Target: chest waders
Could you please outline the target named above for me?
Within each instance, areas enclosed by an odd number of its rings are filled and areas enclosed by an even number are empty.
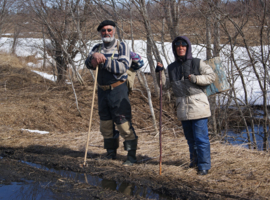
[[[128,152],[127,156],[127,160],[122,164],[125,166],[131,166],[137,162],[136,156],[137,142],[137,137],[133,127],[131,123],[131,109],[130,102],[128,96],[128,89],[126,83],[124,83],[114,88],[105,89],[100,86],[98,91],[99,103],[100,126],[100,130],[104,138],[104,147],[107,151],[107,155],[101,159],[116,159],[117,151],[118,146],[119,148],[119,134],[125,139],[124,143],[124,149]],[[119,48],[119,43],[117,40],[117,51]],[[114,57],[114,52],[110,59],[113,60]],[[99,47],[99,52],[101,52],[101,44]],[[115,123],[116,125],[118,130],[115,129]]]

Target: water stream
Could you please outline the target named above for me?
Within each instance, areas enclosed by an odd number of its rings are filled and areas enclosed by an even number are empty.
[[[24,180],[23,182],[13,182],[9,184],[0,184],[0,199],[7,200],[26,200],[30,199],[41,200],[54,199],[54,194],[46,187],[51,184],[50,183],[46,183],[36,182]]]
[[[123,182],[119,182],[112,180],[103,179],[97,176],[92,176],[88,174],[72,172],[72,171],[61,170],[57,170],[52,168],[48,168],[39,164],[31,163],[32,162],[20,161],[23,163],[33,167],[55,173],[65,178],[71,179],[71,180],[82,183],[86,183],[90,185],[112,190],[123,193],[126,195],[133,196],[142,197],[150,199],[156,199],[160,200],[171,199],[170,197],[166,196],[154,191],[150,188],[132,183]],[[45,183],[26,181],[24,182],[13,182],[9,185],[0,184],[0,199],[18,200],[19,199],[53,199],[53,193],[45,187],[52,183]]]

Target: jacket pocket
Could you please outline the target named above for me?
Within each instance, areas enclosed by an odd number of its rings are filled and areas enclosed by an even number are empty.
[[[204,106],[209,106],[209,102],[207,96],[203,93],[202,93],[195,95],[191,96],[191,100],[192,99],[194,104],[197,106],[202,106],[206,107]]]
[[[198,104],[209,105],[208,101],[205,101],[199,98],[194,98],[194,99]]]

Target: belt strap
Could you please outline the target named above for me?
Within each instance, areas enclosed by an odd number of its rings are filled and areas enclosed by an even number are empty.
[[[116,87],[124,83],[126,80],[122,81],[118,81],[110,85],[99,85],[98,83],[98,85],[101,89],[105,91],[110,89],[111,90],[112,90]]]

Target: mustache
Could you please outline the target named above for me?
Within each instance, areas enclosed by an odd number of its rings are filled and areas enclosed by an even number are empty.
[[[108,37],[106,36],[111,37],[111,35],[107,34],[106,34],[102,37]]]

